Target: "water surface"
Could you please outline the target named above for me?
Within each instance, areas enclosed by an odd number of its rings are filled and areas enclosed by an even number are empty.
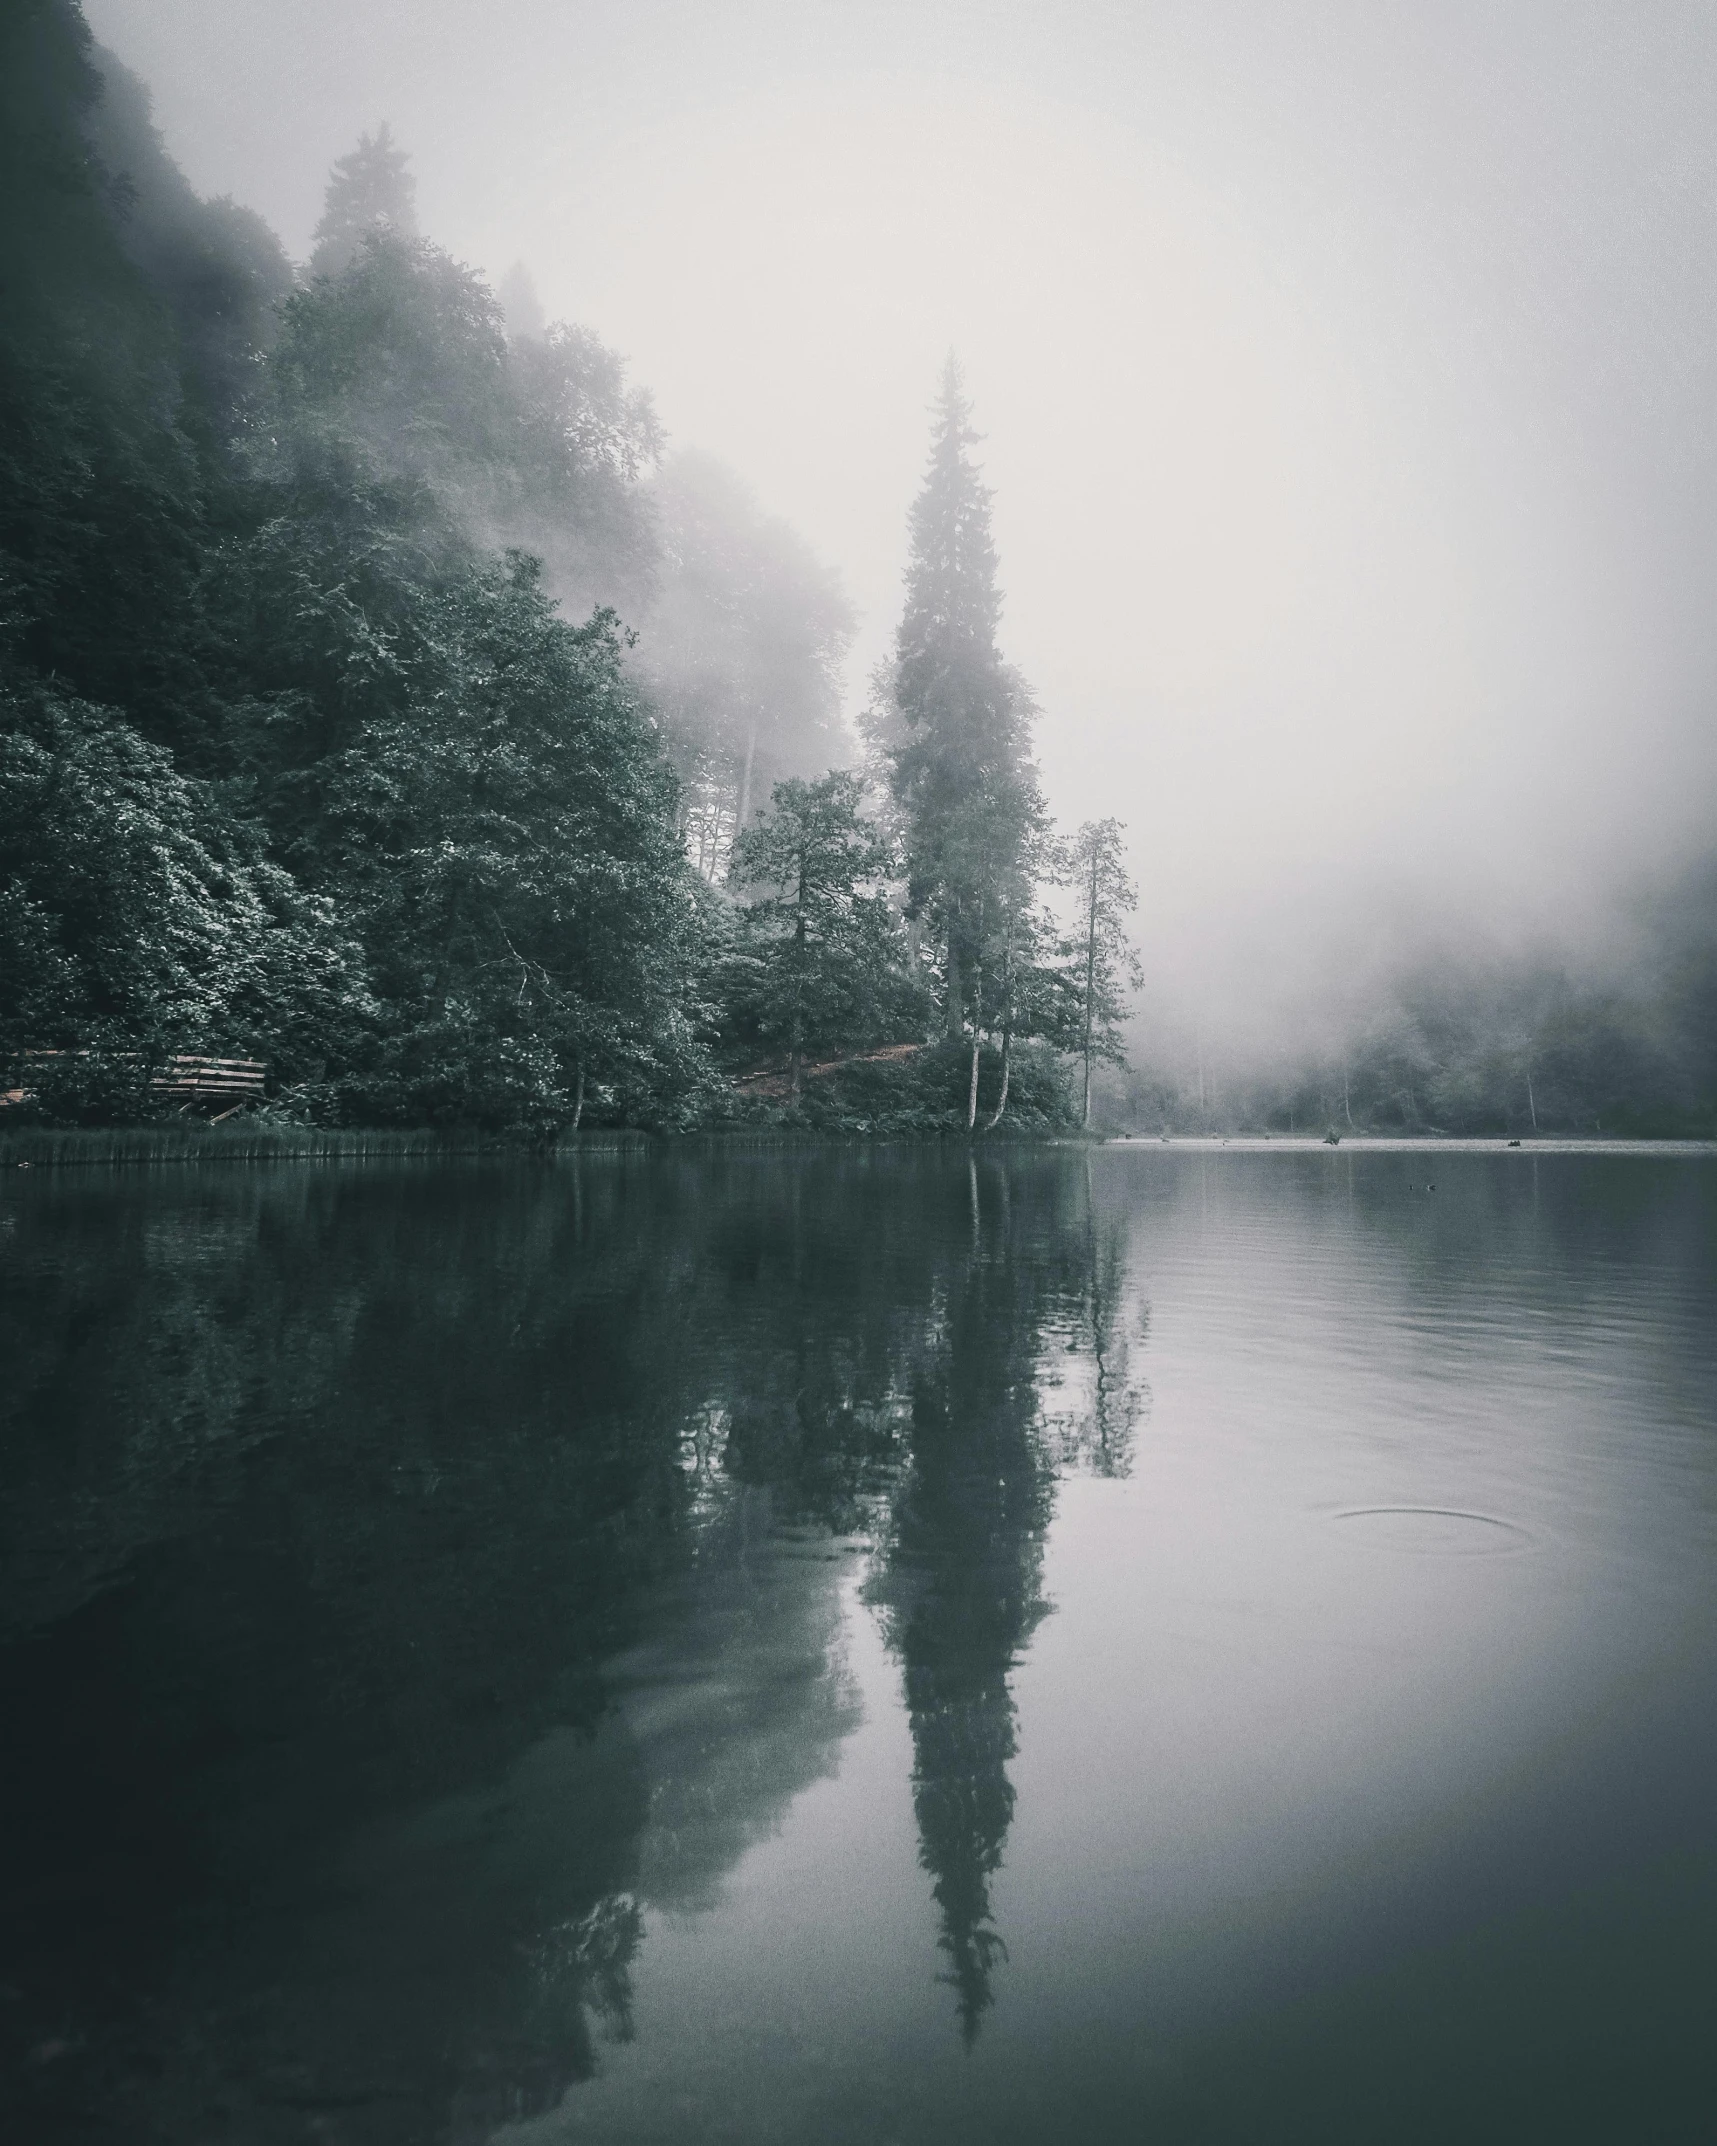
[[[553,1163],[9,1173],[0,1193],[0,2121],[27,2141],[620,2142],[1694,2140],[1713,2107],[1717,1161],[1656,1155],[1162,1149],[594,1156]]]

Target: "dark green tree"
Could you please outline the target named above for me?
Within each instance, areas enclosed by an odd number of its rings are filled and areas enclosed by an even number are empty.
[[[206,786],[179,775],[165,751],[141,738],[115,715],[36,687],[0,698],[0,1050],[14,1065],[28,1049],[75,1054],[55,1083],[75,1108],[146,1109],[148,1074],[161,1059],[182,1051],[264,1052],[279,1079],[313,1075],[331,1049],[351,1052],[374,1016],[356,949],[342,938],[330,910],[266,857],[254,831],[235,821]]]
[[[73,0],[0,8],[0,653],[91,700],[133,708],[151,730],[163,731],[196,678],[188,630],[207,475],[186,427],[178,342],[169,312],[120,241],[129,192],[93,153],[86,130],[102,93],[88,30]]]
[[[930,465],[911,514],[907,601],[873,729],[886,759],[906,852],[906,915],[914,925],[928,924],[943,966],[945,1031],[952,1037],[971,1025],[974,1090],[986,971],[991,974],[1030,899],[1029,857],[1044,815],[1030,752],[1031,696],[1000,656],[996,638],[1000,607],[988,492],[970,455],[976,441],[959,366],[949,357],[935,408]]]
[[[741,831],[733,846],[732,875],[755,893],[744,909],[736,961],[734,998],[760,1039],[787,1050],[794,1097],[798,1096],[806,1051],[873,1040],[903,1001],[903,942],[897,917],[879,884],[894,865],[890,846],[861,810],[863,777],[837,770],[815,782],[792,779],[776,784],[770,813]]]
[[[575,629],[557,618],[534,561],[517,554],[424,593],[412,622],[416,649],[410,674],[378,698],[343,748],[283,778],[279,789],[297,816],[293,854],[309,883],[332,894],[360,932],[388,1021],[388,1042],[374,1071],[353,1078],[352,1097],[363,1111],[412,1120],[476,1119],[542,1129],[579,1122],[592,1089],[625,1115],[656,1119],[687,1107],[707,1075],[692,981],[702,936],[698,895],[675,830],[676,782],[622,669],[618,628],[606,613]]]

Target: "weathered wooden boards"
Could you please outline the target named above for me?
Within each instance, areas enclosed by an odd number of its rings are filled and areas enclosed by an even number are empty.
[[[178,1054],[168,1058],[149,1081],[150,1090],[162,1099],[179,1103],[181,1110],[208,1109],[223,1117],[244,1105],[264,1099],[267,1063],[245,1059]],[[0,1093],[0,1106],[28,1101],[51,1072],[88,1052],[28,1051],[20,1055],[18,1085]]]

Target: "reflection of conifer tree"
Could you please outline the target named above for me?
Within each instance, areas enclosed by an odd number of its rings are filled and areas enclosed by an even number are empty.
[[[991,2000],[991,1973],[1004,1948],[990,1918],[989,1883],[1000,1863],[1015,1797],[1005,1769],[1016,1748],[1009,1672],[1046,1608],[1039,1590],[1041,1541],[1049,1513],[1052,1478],[1037,1433],[1037,1368],[1046,1276],[1022,1255],[1011,1230],[1001,1242],[979,1243],[950,1277],[939,1330],[914,1383],[910,1469],[898,1499],[887,1563],[878,1587],[891,1643],[902,1658],[915,1753],[914,1798],[924,1867],[931,1873],[963,2034],[969,2045]]]

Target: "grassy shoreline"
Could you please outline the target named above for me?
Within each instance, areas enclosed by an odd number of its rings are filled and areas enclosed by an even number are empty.
[[[1315,1136],[1122,1134],[1026,1127],[973,1136],[962,1131],[866,1132],[752,1125],[662,1134],[627,1128],[596,1128],[539,1145],[474,1128],[324,1128],[283,1125],[219,1126],[185,1124],[133,1127],[0,1129],[0,1169],[224,1162],[419,1160],[429,1162],[481,1156],[547,1159],[575,1154],[699,1149],[769,1152],[845,1147],[969,1145],[975,1149],[1054,1145],[1292,1152],[1322,1149],[1327,1145]],[[1596,1152],[1717,1153],[1717,1140],[1549,1134],[1519,1143],[1519,1153]],[[1339,1145],[1349,1151],[1386,1150],[1501,1151],[1510,1145],[1504,1136],[1421,1135],[1349,1135]]]
[[[0,1131],[0,1166],[56,1167],[222,1161],[422,1159],[437,1160],[486,1154],[523,1154],[532,1152],[524,1143],[478,1129],[332,1128],[262,1125],[226,1127],[167,1125],[101,1128],[23,1128]],[[563,1149],[643,1149],[653,1144],[651,1135],[634,1130],[600,1130],[568,1137],[555,1145]]]

